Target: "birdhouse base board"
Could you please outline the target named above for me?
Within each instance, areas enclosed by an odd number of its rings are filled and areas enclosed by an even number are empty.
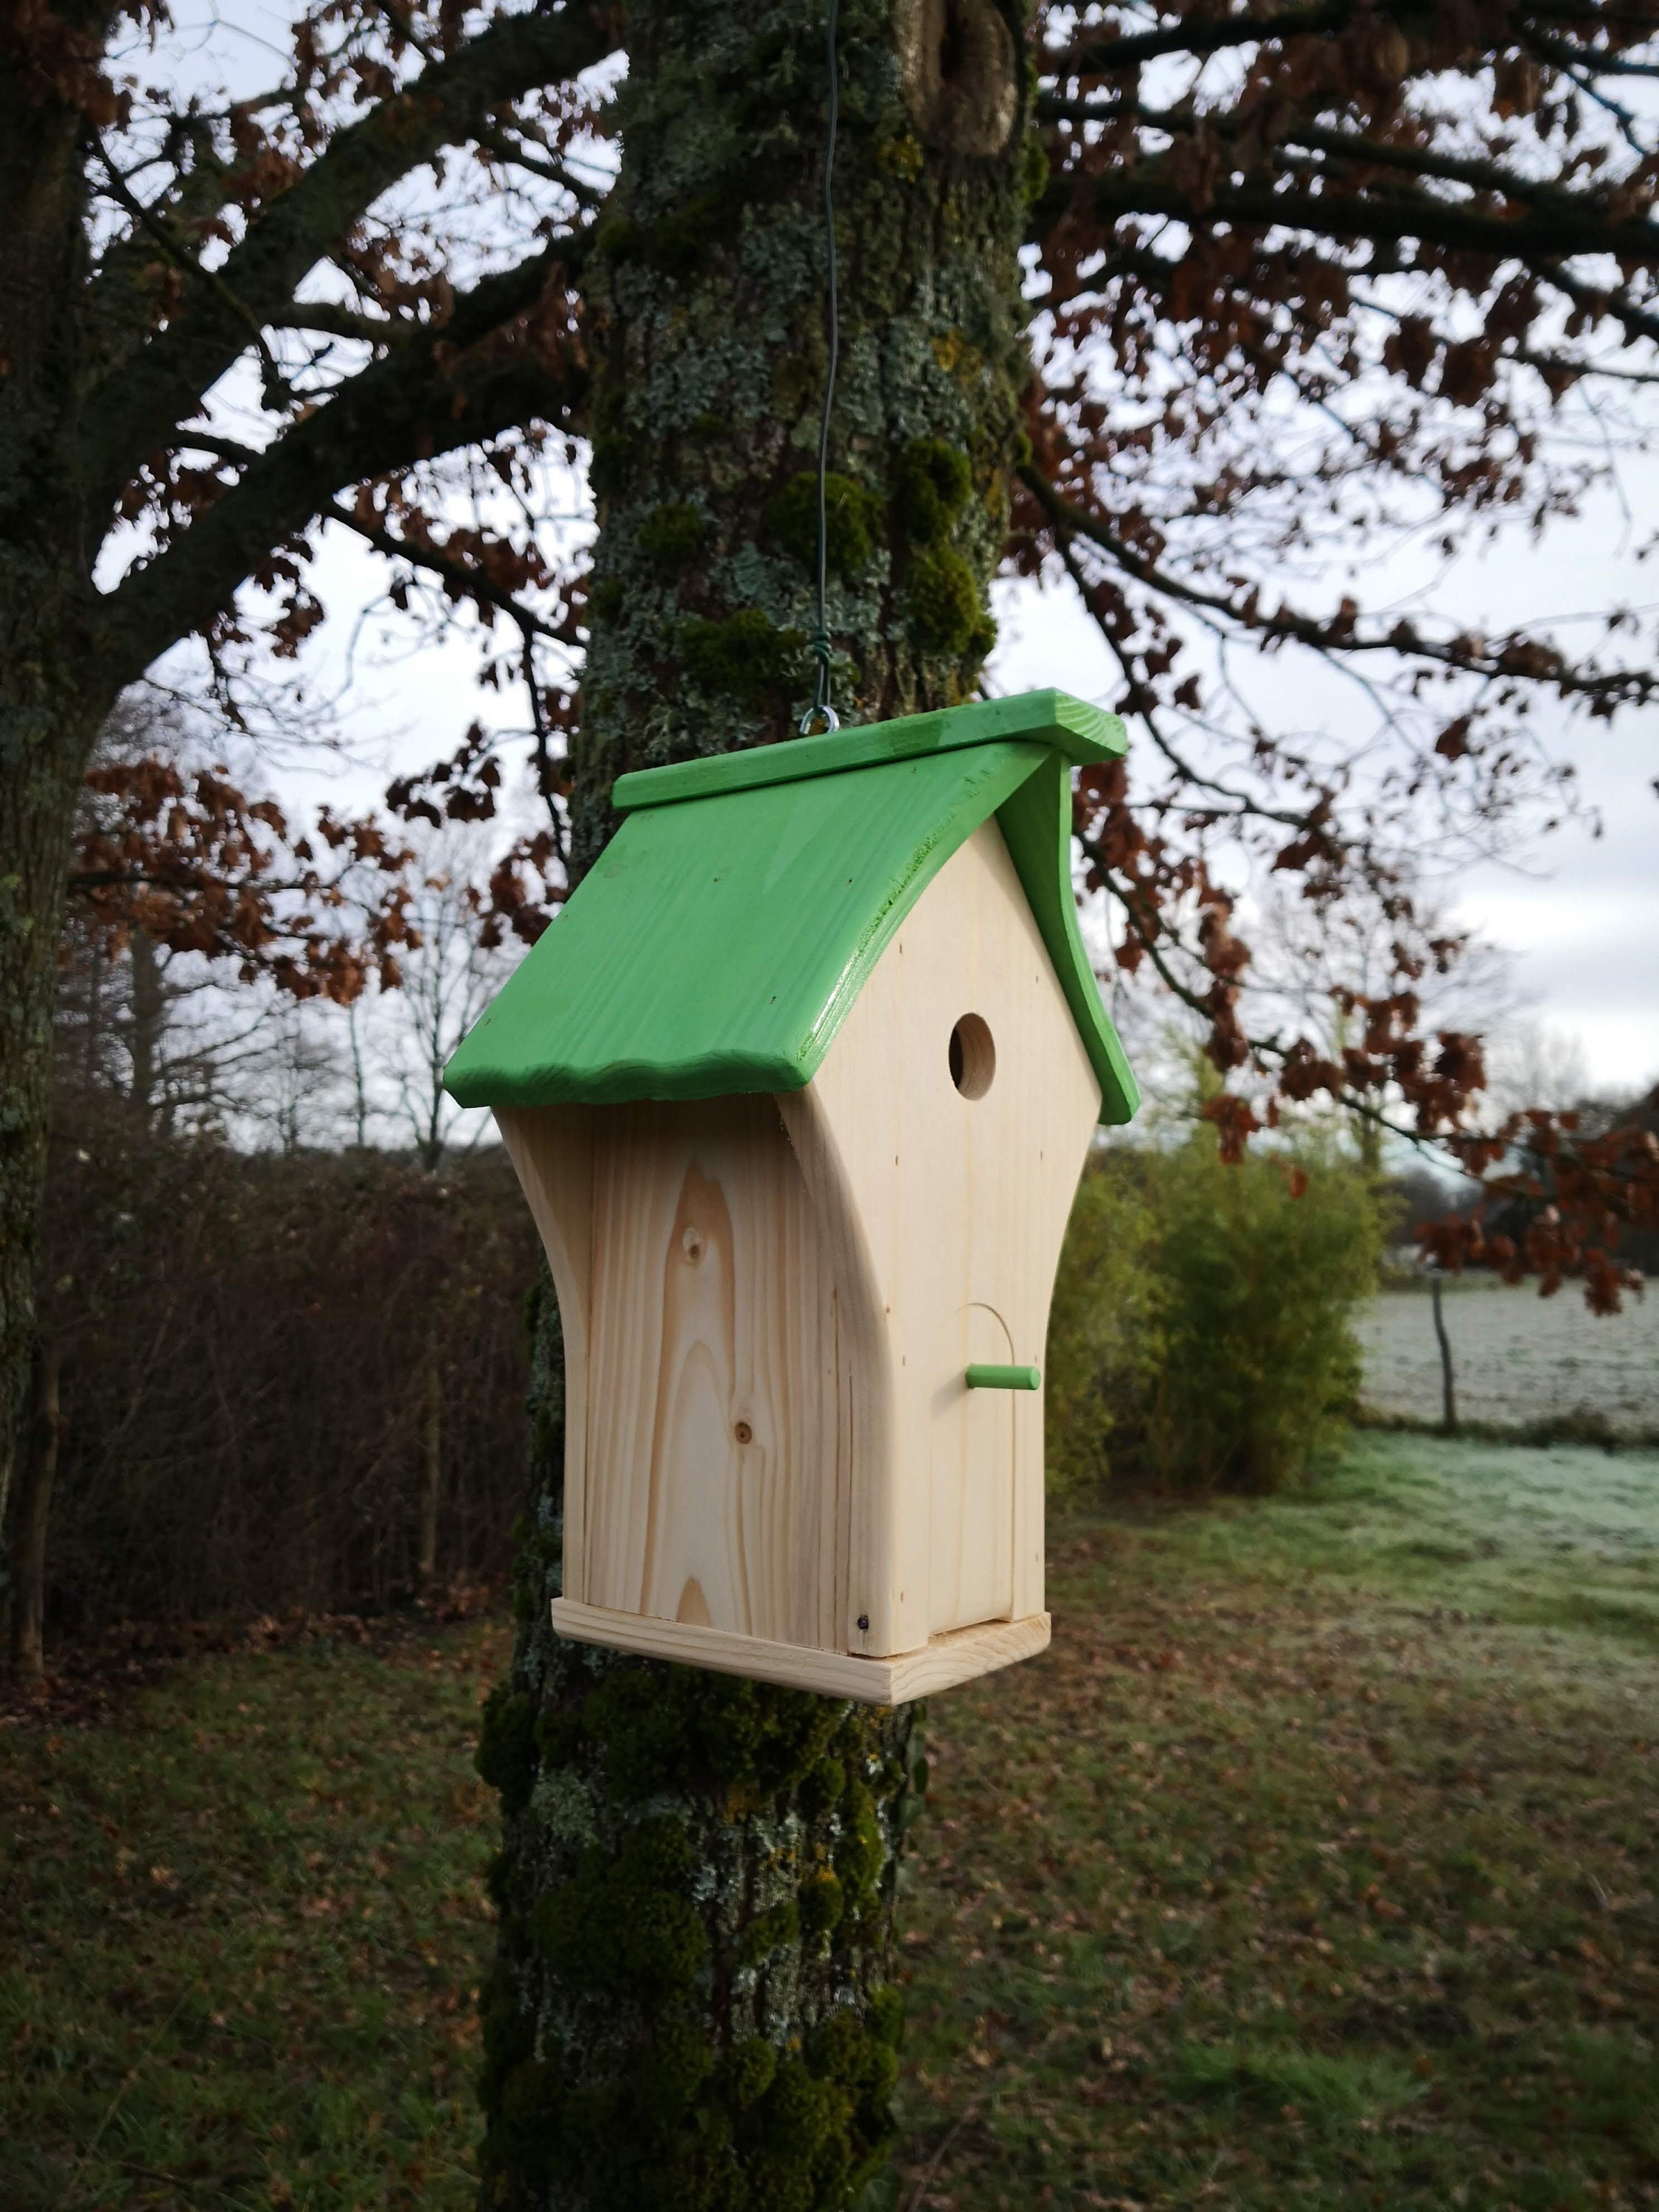
[[[937,1636],[919,1650],[887,1657],[866,1657],[778,1643],[707,1627],[626,1613],[562,1598],[551,1603],[552,1626],[565,1638],[827,1695],[890,1706],[926,1697],[1041,1652],[1051,1640],[1051,1617],[1045,1610],[1015,1620],[987,1621]]]

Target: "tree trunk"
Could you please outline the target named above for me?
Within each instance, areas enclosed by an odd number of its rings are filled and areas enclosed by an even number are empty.
[[[157,1122],[158,1090],[167,1018],[166,992],[161,959],[154,941],[143,928],[132,930],[130,945],[131,994],[129,1038],[131,1075],[130,1097],[148,1129]]]
[[[489,1701],[479,1766],[502,1793],[505,1839],[491,1879],[502,1923],[486,2005],[484,2205],[512,2212],[805,2212],[894,2198],[886,2167],[899,2016],[891,1924],[900,1846],[922,1781],[915,1717],[613,1654],[556,1638],[547,1611],[560,1586],[563,1383],[556,1312],[545,1282],[535,1304],[532,1532],[519,1569],[520,1632],[511,1680]],[[622,770],[790,737],[811,693],[816,444],[827,362],[820,200],[825,124],[823,22],[815,0],[647,0],[631,9],[622,170],[589,301],[599,360],[593,476],[600,516],[572,839],[578,871],[592,862],[612,828],[607,794]],[[981,0],[867,0],[842,12],[836,161],[842,350],[830,449],[829,538],[836,702],[845,720],[874,720],[968,696],[992,637],[985,588],[1004,541],[1026,362],[1016,250],[1034,163],[1025,147],[1022,27]]]
[[[13,1510],[10,1663],[13,1674],[21,1680],[38,1683],[45,1674],[43,1638],[46,1542],[52,1496],[57,1472],[61,1433],[59,1396],[61,1352],[54,1341],[36,1348],[23,1459]]]
[[[366,1149],[368,1107],[363,1048],[358,1026],[359,1007],[354,1000],[348,1007],[348,1030],[353,1079],[355,1114],[355,1146],[360,1152]]]
[[[422,1441],[424,1477],[418,1564],[418,1582],[422,1593],[429,1591],[436,1578],[437,1540],[441,1484],[442,1453],[443,1378],[434,1348],[427,1368]]]
[[[1441,1360],[1443,1395],[1442,1429],[1448,1436],[1456,1434],[1458,1425],[1452,1350],[1443,1312],[1443,1280],[1437,1273],[1431,1277],[1432,1317]]]
[[[35,1334],[35,1276],[51,1108],[53,1012],[58,981],[58,951],[76,794],[103,704],[41,701],[27,694],[54,688],[40,664],[59,650],[6,594],[15,568],[0,546],[0,1516],[3,1516]],[[16,635],[27,628],[37,632],[26,641]]]
[[[49,1115],[52,1032],[62,904],[76,799],[92,744],[112,695],[99,667],[90,567],[108,518],[90,518],[77,470],[76,397],[88,374],[79,313],[86,257],[81,114],[25,69],[0,68],[0,1515],[3,1512],[34,1339],[33,1284]]]
[[[1379,1121],[1365,1113],[1353,1116],[1360,1167],[1368,1185],[1374,1194],[1380,1188],[1383,1173],[1382,1130]],[[1366,1103],[1375,1103],[1380,1109],[1382,1101],[1368,1095]]]

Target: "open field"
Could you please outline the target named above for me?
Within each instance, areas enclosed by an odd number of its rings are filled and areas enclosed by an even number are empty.
[[[1183,1511],[1073,1514],[1054,1530],[1056,1644],[1044,1658],[934,1703],[933,1799],[903,1900],[912,2018],[902,2094],[909,2141],[904,2212],[993,2212],[993,2207],[1522,2209],[1547,2212],[1659,2204],[1659,1457],[1577,1449],[1544,1453],[1373,1435],[1315,1495]],[[0,2200],[12,2212],[131,2207],[470,2207],[474,1985],[489,1938],[477,1882],[492,1817],[467,1759],[477,1698],[503,1656],[504,1630],[480,1624],[360,1648],[329,1643],[198,1662],[94,1726],[1,1730]]]
[[[1569,1283],[1553,1298],[1540,1299],[1534,1285],[1510,1288],[1484,1276],[1449,1281],[1443,1306],[1452,1347],[1460,1419],[1474,1423],[1518,1429],[1584,1413],[1602,1418],[1615,1434],[1659,1435],[1659,1295],[1627,1299],[1622,1314],[1599,1318],[1588,1312],[1580,1288]],[[1361,1313],[1358,1326],[1364,1357],[1364,1401],[1384,1416],[1437,1422],[1441,1413],[1441,1371],[1426,1283],[1384,1291]]]

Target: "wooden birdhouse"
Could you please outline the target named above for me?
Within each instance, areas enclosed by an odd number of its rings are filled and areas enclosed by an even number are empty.
[[[1121,724],[1062,693],[1044,691],[625,775],[615,786],[619,834],[460,1048],[446,1079],[459,1102],[493,1107],[544,1243],[562,1316],[567,1366],[564,1581],[553,1622],[568,1638],[884,1704],[930,1693],[1045,1646],[1042,1359],[1053,1279],[1074,1188],[1097,1122],[1127,1121],[1138,1095],[1079,937],[1070,872],[1071,764],[1121,754]]]

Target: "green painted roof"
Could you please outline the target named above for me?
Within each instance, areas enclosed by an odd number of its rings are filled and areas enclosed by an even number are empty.
[[[935,872],[985,820],[996,815],[1103,1091],[1103,1120],[1126,1122],[1138,1106],[1138,1089],[1103,1007],[1079,931],[1070,872],[1071,763],[1119,757],[1126,741],[1118,719],[1056,691],[1042,691],[624,775],[613,795],[627,817],[601,858],[459,1048],[445,1075],[447,1091],[465,1106],[684,1098],[798,1090],[811,1080],[883,950]]]

